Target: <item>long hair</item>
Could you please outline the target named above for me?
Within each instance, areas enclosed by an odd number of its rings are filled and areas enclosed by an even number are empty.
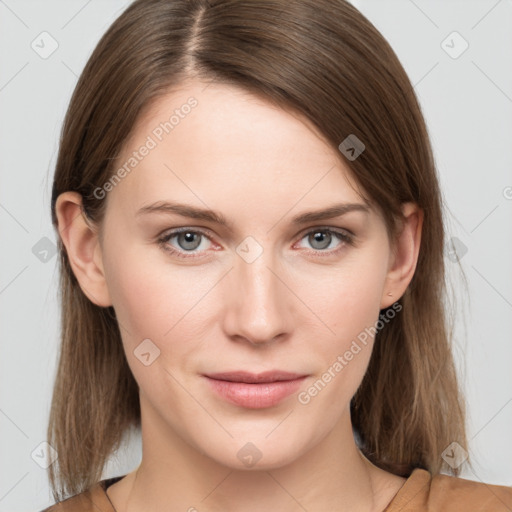
[[[352,4],[342,0],[137,0],[112,24],[93,51],[75,87],[63,125],[53,185],[51,206],[52,222],[58,230],[55,208],[56,197],[67,190],[82,194],[84,210],[90,220],[100,226],[106,204],[93,193],[115,173],[114,163],[136,122],[154,101],[189,77],[239,86],[285,109],[305,115],[345,163],[368,198],[381,209],[389,234],[397,233],[403,202],[415,202],[424,212],[422,239],[415,274],[400,302],[402,312],[377,333],[367,372],[351,403],[351,418],[363,452],[374,464],[397,475],[408,476],[415,467],[458,475],[458,470],[444,463],[441,452],[454,441],[466,449],[465,407],[455,370],[444,299],[446,290],[444,259],[443,206],[434,159],[425,122],[412,86],[394,51],[375,27]],[[48,441],[58,452],[58,460],[49,467],[50,484],[56,500],[81,492],[98,481],[107,461],[129,427],[140,427],[139,389],[126,361],[114,309],[96,306],[84,295],[70,267],[65,248],[59,236],[61,321],[61,346],[48,427]],[[350,134],[364,143],[366,149],[355,159],[346,158],[338,148]]]

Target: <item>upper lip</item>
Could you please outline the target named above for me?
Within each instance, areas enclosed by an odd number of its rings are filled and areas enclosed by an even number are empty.
[[[239,371],[205,374],[206,377],[217,380],[246,383],[266,383],[280,381],[289,381],[307,376],[304,374],[300,374],[277,370],[273,370],[256,374],[248,372]]]

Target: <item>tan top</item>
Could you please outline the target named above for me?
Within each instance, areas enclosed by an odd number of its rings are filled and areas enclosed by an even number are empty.
[[[383,512],[512,512],[512,487],[488,484],[446,475],[436,475],[432,478],[428,471],[417,468],[412,473],[388,505]],[[116,512],[106,493],[106,489],[126,475],[103,480],[99,482],[88,491],[67,499],[40,512]]]

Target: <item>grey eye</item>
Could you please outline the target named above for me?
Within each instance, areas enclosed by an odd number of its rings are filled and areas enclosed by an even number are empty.
[[[186,231],[181,233],[174,235],[177,239],[179,247],[184,250],[195,250],[200,245],[202,234],[191,231]]]
[[[330,244],[332,239],[332,235],[329,231],[325,230],[319,230],[315,231],[308,235],[308,241],[314,249],[319,249],[319,250],[327,248]]]

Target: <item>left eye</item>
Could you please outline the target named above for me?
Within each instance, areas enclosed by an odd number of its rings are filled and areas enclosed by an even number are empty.
[[[205,233],[201,231],[184,228],[185,229],[175,230],[166,234],[158,240],[161,246],[167,251],[180,257],[197,257],[197,253],[207,249],[207,247],[197,251],[204,239],[210,240],[209,236]],[[341,249],[341,247],[347,244],[352,245],[353,241],[352,235],[347,232],[328,228],[316,228],[305,233],[300,239],[300,241],[307,239],[311,245],[313,252],[323,252],[331,254]],[[326,251],[334,240],[336,237],[340,242],[334,250],[330,251]],[[169,242],[176,238],[177,247]]]
[[[323,228],[310,231],[303,236],[301,240],[307,238],[308,242],[312,245],[314,250],[323,251],[329,247],[334,238],[338,238],[342,242],[349,244],[353,243],[352,242],[352,237],[346,233],[337,230],[333,230],[328,228]]]

